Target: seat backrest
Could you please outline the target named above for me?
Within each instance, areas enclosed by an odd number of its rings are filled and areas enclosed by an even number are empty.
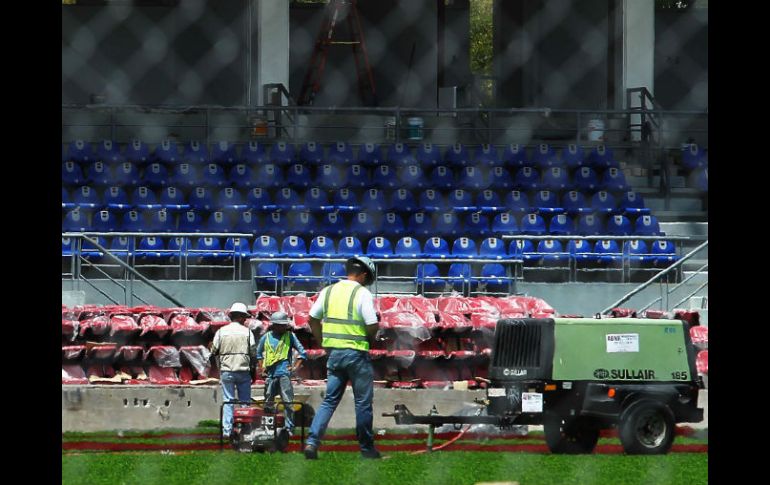
[[[568,250],[570,254],[591,253],[593,250],[592,245],[590,241],[581,239],[582,240],[570,240],[568,244]]]
[[[334,245],[334,240],[325,236],[318,236],[313,238],[310,244],[309,251],[310,254],[328,254],[330,255],[336,252]]]
[[[430,237],[426,242],[424,246],[424,254],[438,255],[449,256],[449,247],[447,241],[440,237]]]
[[[252,250],[252,252],[255,256],[259,256],[274,255],[278,253],[278,245],[276,240],[274,237],[266,235],[261,235],[255,239]]]
[[[337,253],[341,255],[348,256],[361,255],[363,254],[363,250],[361,242],[357,237],[351,236],[348,236],[341,238],[338,247]]]
[[[393,248],[391,242],[387,239],[383,237],[377,236],[378,237],[371,238],[367,246],[367,254],[393,254]]]
[[[460,237],[455,240],[452,245],[452,255],[468,255],[477,256],[477,251],[475,241],[466,237]]]
[[[282,241],[281,248],[281,253],[288,254],[307,254],[307,250],[306,245],[304,239],[297,236],[292,235],[287,237]]]
[[[628,254],[639,255],[644,254],[648,254],[648,249],[645,241],[641,240],[632,240],[630,241],[626,241],[624,247],[624,251]]]
[[[397,241],[395,248],[395,254],[399,255],[415,257],[419,255],[422,251],[419,240],[406,236],[408,237],[403,237]]]
[[[505,256],[506,252],[505,247],[503,240],[495,237],[491,237],[483,240],[479,248],[479,256],[484,257],[490,257]]]
[[[563,252],[562,243],[558,240],[554,240],[548,239],[546,240],[541,240],[538,244],[537,248],[537,252],[542,253],[559,253]]]

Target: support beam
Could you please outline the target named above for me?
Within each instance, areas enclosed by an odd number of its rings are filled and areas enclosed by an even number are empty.
[[[623,103],[622,109],[638,106],[625,106],[626,100],[626,88],[645,87],[654,95],[654,61],[655,39],[655,2],[651,0],[620,0],[620,8],[616,10],[620,18],[617,24],[621,31],[619,36],[622,40],[620,47],[621,64],[620,69],[620,82],[616,83],[620,91],[616,97],[616,103]],[[636,142],[640,139],[640,132],[636,131],[633,135]],[[637,119],[632,119],[631,123],[638,123],[638,114],[634,115]]]
[[[251,24],[251,36],[253,48],[250,58],[252,62],[252,66],[250,78],[250,90],[247,102],[251,106],[268,104],[269,100],[263,99],[262,87],[264,84],[281,83],[289,90],[289,30],[290,26],[289,11],[289,0],[250,0]]]

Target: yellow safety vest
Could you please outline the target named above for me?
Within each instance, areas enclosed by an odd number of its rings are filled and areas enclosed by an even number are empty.
[[[326,348],[346,348],[364,351],[369,351],[369,343],[366,336],[365,322],[357,308],[361,297],[359,292],[363,287],[357,282],[350,280],[343,280],[325,288],[325,296],[322,325],[322,346]]]
[[[273,348],[270,342],[270,336],[268,335],[265,339],[265,354],[263,366],[264,368],[268,368],[280,361],[287,359],[291,345],[289,332],[287,331],[282,336],[276,348]]]

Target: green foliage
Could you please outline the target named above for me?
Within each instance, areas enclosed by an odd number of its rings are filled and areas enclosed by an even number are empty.
[[[476,74],[487,75],[492,75],[492,70],[493,46],[492,47],[493,23],[493,0],[470,0],[470,57],[471,71]]]

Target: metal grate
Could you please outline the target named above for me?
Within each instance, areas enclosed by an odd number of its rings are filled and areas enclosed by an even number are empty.
[[[536,322],[529,322],[522,320],[513,320],[498,325],[492,362],[492,367],[506,367],[535,368],[540,367],[541,359],[542,326]]]

